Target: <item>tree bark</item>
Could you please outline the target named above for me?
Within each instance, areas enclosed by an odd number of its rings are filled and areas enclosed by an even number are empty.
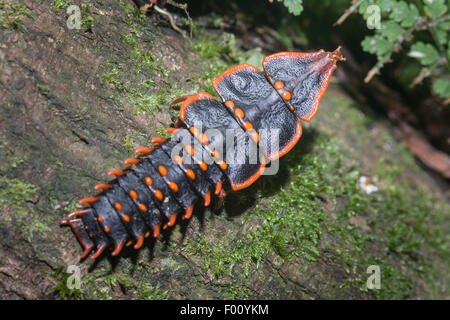
[[[78,199],[94,194],[92,187],[107,180],[106,171],[121,167],[123,159],[131,157],[133,148],[149,144],[149,139],[171,124],[177,112],[169,109],[166,102],[175,94],[195,93],[207,67],[189,39],[184,38],[167,24],[159,25],[154,12],[140,19],[117,1],[96,0],[85,6],[74,0],[80,6],[82,18],[93,17],[93,25],[87,19],[79,30],[68,30],[66,8],[58,8],[51,2],[40,3],[27,0],[21,1],[32,13],[31,17],[23,16],[20,26],[0,29],[0,134],[1,138],[0,169],[3,190],[0,194],[0,299],[108,298],[234,298],[239,297],[280,299],[341,298],[374,298],[373,294],[354,285],[342,286],[352,277],[340,261],[331,259],[325,245],[318,246],[322,257],[313,262],[302,259],[280,260],[278,254],[269,250],[257,267],[251,263],[249,275],[243,275],[244,266],[238,260],[230,276],[214,276],[207,259],[212,253],[193,250],[193,241],[204,239],[211,245],[229,239],[231,243],[238,243],[260,220],[244,220],[243,216],[257,205],[264,207],[258,195],[265,190],[264,183],[227,199],[224,211],[216,212],[199,208],[195,212],[195,218],[188,222],[183,222],[172,231],[168,231],[158,240],[147,240],[144,248],[137,252],[129,248],[118,258],[103,257],[97,262],[86,261],[79,263],[80,247],[70,230],[59,226],[59,221],[76,206]],[[298,149],[307,154],[314,146],[307,143],[315,133],[333,134],[352,146],[358,134],[338,124],[349,117],[333,109],[341,100],[350,99],[332,83],[329,95],[339,98],[324,100],[320,118],[312,127],[306,126],[305,147]],[[368,144],[354,155],[351,161],[360,163],[360,170],[374,172],[383,146]],[[83,280],[82,293],[66,289],[67,269],[71,264],[80,267]],[[442,196],[440,189],[421,169],[417,169],[409,178]],[[269,180],[276,185],[274,194],[267,194],[269,199],[278,197],[289,184],[289,177]],[[338,205],[319,198],[327,215],[333,216]],[[430,291],[417,289],[410,297],[430,297]],[[352,222],[364,230],[368,228],[363,218]],[[321,243],[342,240],[324,235]],[[389,136],[384,124],[377,124],[375,128]],[[447,294],[439,290],[439,297]]]

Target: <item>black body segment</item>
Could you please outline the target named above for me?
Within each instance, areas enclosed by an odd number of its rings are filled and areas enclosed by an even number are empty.
[[[96,217],[93,212],[93,208],[81,216],[81,219],[85,227],[86,232],[87,232],[89,237],[93,236],[92,237],[97,247],[104,247],[108,246],[109,242],[108,238],[102,229],[101,229]]]
[[[275,160],[285,154],[296,144],[300,137],[302,132],[301,126],[295,115],[286,107],[283,100],[267,79],[258,69],[251,65],[245,64],[241,64],[225,72],[213,81],[213,86],[224,102],[230,112],[236,119],[244,130],[252,137],[255,129],[258,134],[255,138],[259,140],[259,145],[270,160]]]
[[[175,199],[167,184],[152,165],[148,159],[150,155],[145,158],[143,158],[139,164],[134,168],[134,172],[145,182],[147,177],[152,180],[151,186],[146,183],[148,187],[152,192],[154,202],[164,216],[168,218],[174,213],[180,211],[181,207]],[[157,199],[158,191],[162,194],[162,199]]]
[[[195,127],[208,138],[209,143],[202,146],[211,154],[215,151],[216,156],[215,163],[220,166],[222,163],[222,170],[226,175],[233,189],[238,190],[247,186],[261,175],[264,169],[265,163],[259,152],[257,145],[250,138],[226,109],[224,105],[216,100],[208,94],[204,93],[200,93],[189,98],[183,103],[180,113],[180,118],[188,128]],[[221,161],[222,159],[226,164],[225,166]]]
[[[130,234],[135,238],[142,236],[147,230],[147,228],[142,217],[136,206],[133,202],[128,193],[127,193],[121,188],[120,184],[114,184],[111,189],[106,192],[106,196],[110,203],[113,207],[116,212],[121,219],[125,227]]]
[[[93,207],[97,215],[97,219],[98,221],[109,238],[111,239],[115,246],[119,246],[125,244],[128,238],[128,233],[119,216],[114,209],[107,198],[104,196],[99,198],[99,200],[94,203]]]
[[[212,188],[213,184],[209,180],[207,177],[207,172],[204,172],[199,166],[195,164],[194,160],[189,155],[185,155],[186,153],[183,148],[176,148],[181,144],[179,140],[175,138],[170,138],[167,142],[162,144],[162,149],[171,159],[175,163],[176,163],[183,173],[188,177],[188,181],[192,187],[196,190],[196,192],[202,196],[206,195]],[[188,157],[189,161],[185,161],[178,163],[177,160],[179,159],[183,160],[183,157]],[[174,150],[178,149],[181,151],[175,154]],[[174,159],[177,155],[180,158]],[[193,174],[187,171],[192,170]],[[172,152],[174,153],[172,156]]]
[[[215,161],[208,150],[202,147],[198,140],[186,129],[179,129],[174,134],[174,138],[176,138],[184,147],[189,146],[194,146],[194,154],[192,155],[188,154],[185,148],[182,149],[180,155],[182,158],[184,160],[199,171],[203,171],[204,174],[210,183],[210,184],[214,185],[221,181],[222,181],[226,178],[223,173],[217,165],[215,165]],[[200,169],[199,165],[203,160],[207,165],[206,172]]]
[[[178,166],[167,154],[162,148],[156,148],[151,154],[152,156],[148,158],[157,172],[169,188],[172,186],[177,186],[171,189],[174,199],[176,199],[182,208],[186,209],[196,201],[198,197],[183,172]],[[169,197],[162,201],[174,201]]]
[[[124,176],[117,180],[122,189],[129,195],[134,191],[138,199],[132,199],[139,209],[143,218],[145,223],[150,227],[154,226],[161,222],[162,218],[161,213],[152,198],[152,194],[149,188],[145,184],[145,182],[136,175],[133,170],[128,170]],[[142,211],[141,208],[142,208],[141,203],[145,206],[146,211]]]
[[[336,59],[341,59],[340,53],[330,53],[320,50],[320,51],[309,53],[298,53],[284,52],[275,54],[268,56],[264,59],[263,66],[266,74],[270,79],[271,83],[275,86],[276,82],[280,81],[284,86],[278,90],[281,96],[287,90],[291,97],[285,103],[292,108],[299,118],[306,121],[310,121],[317,112],[320,101],[328,86],[328,83],[332,73],[336,68]]]

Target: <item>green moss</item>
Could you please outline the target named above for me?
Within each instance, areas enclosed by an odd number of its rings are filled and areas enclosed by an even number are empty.
[[[137,287],[135,292],[140,299],[149,300],[163,300],[167,299],[168,295],[168,290],[164,291],[162,290],[158,287],[153,287],[149,285],[149,284],[142,281],[141,282]]]
[[[229,283],[224,284],[225,288],[224,289],[219,291],[218,293],[225,299],[232,300],[240,299],[240,300],[244,299],[248,299],[250,295],[250,290],[241,284]]]
[[[15,178],[9,178],[2,176],[0,179],[0,206],[3,213],[1,217],[0,222],[10,228],[19,230],[30,242],[36,232],[41,233],[47,232],[51,230],[46,223],[49,222],[49,218],[42,215],[38,215],[35,209],[28,208],[27,204],[36,201],[35,195],[39,189],[38,187]]]
[[[148,87],[147,85],[148,81],[144,81],[141,86],[141,84],[136,85],[131,83],[125,76],[123,71],[119,70],[120,65],[119,67],[112,67],[109,72],[103,74],[102,77],[105,82],[114,88],[117,93],[115,93],[110,97],[117,101],[121,101],[123,97],[136,109],[136,113],[142,111],[148,111],[153,114],[158,110],[158,106],[152,103],[152,95],[148,93]]]
[[[10,164],[12,168],[16,168],[21,164],[25,161],[24,160],[18,157],[13,157],[11,158],[10,159]]]
[[[67,17],[69,16],[65,10],[71,5],[77,5],[80,10],[80,14],[81,18],[80,24],[82,27],[84,32],[92,32],[94,25],[94,19],[92,15],[92,9],[93,5],[91,3],[87,2],[74,3],[72,0],[54,0],[52,9],[55,13],[64,15]]]
[[[68,279],[72,275],[68,273],[63,271],[64,267],[60,267],[55,270],[53,277],[56,279],[57,283],[54,289],[54,293],[58,298],[63,299],[83,299],[84,295],[84,291],[80,288],[80,289],[75,288],[73,289],[68,288],[67,283]]]
[[[55,288],[55,293],[59,298],[66,299],[86,299],[90,300],[95,299],[108,300],[115,299],[118,290],[127,294],[135,299],[152,300],[160,300],[167,299],[168,291],[161,290],[158,286],[154,287],[144,281],[138,282],[133,277],[126,273],[118,272],[113,272],[95,271],[85,276],[82,280],[81,289],[69,289],[67,286],[67,280],[70,275],[62,271],[60,267],[54,275],[57,280],[57,284]]]
[[[83,18],[82,18],[80,22],[83,27],[88,31],[92,31],[92,29],[94,26],[94,18],[90,15]]]
[[[2,187],[0,195],[3,202],[8,204],[14,208],[20,206],[29,201],[29,202],[33,201],[33,197],[38,190],[38,188],[31,184],[26,183],[18,179],[12,179],[5,177],[0,177],[0,182]]]
[[[22,3],[18,2],[14,0],[10,1],[6,0],[0,1],[0,27],[6,29],[15,29],[19,28],[23,29],[24,28],[22,20],[26,16],[31,17],[32,15],[31,11]]]
[[[92,32],[92,30],[94,26],[94,19],[92,15],[92,9],[93,7],[92,3],[88,2],[81,2],[79,5],[81,16],[82,17],[80,23],[82,27],[84,32]]]
[[[136,114],[143,112],[147,112],[151,114],[155,114],[163,108],[166,108],[165,112],[169,111],[169,103],[180,96],[185,95],[185,91],[177,89],[176,86],[167,86],[167,88],[161,88],[156,91],[156,93],[152,93],[150,87],[155,82],[151,79],[147,79],[137,84],[132,84],[125,76],[125,71],[119,70],[120,66],[116,66],[108,69],[111,70],[102,75],[104,81],[117,91],[110,97],[119,102],[123,99],[131,104]]]
[[[12,146],[11,147],[9,141],[5,141],[0,143],[0,173],[6,173],[11,172],[11,171],[20,167],[20,165],[24,163],[24,159],[23,159],[17,155],[16,154],[17,150]]]
[[[144,22],[145,17],[145,13],[144,13],[135,6],[131,5],[130,3],[126,3],[122,1],[119,2],[119,3],[126,13],[126,22],[128,26],[131,26],[135,24],[134,20],[132,19],[136,19],[140,22]]]
[[[135,147],[133,140],[133,136],[131,135],[126,135],[126,136],[122,138],[122,142],[127,152],[131,152]]]
[[[198,29],[198,27],[194,20],[191,21],[191,23],[187,17],[183,17],[182,20],[183,25],[188,28],[192,28],[192,33],[193,37],[197,36],[199,32]]]
[[[172,88],[170,84],[165,82],[156,92],[154,90],[155,78],[160,77],[164,79],[169,76],[169,72],[160,62],[155,56],[152,51],[153,42],[147,39],[142,41],[141,36],[143,32],[144,17],[139,10],[136,11],[130,4],[120,3],[126,14],[127,32],[120,36],[125,46],[129,49],[121,59],[131,61],[134,65],[135,69],[131,70],[120,61],[112,61],[101,68],[105,71],[102,76],[104,81],[112,87],[115,91],[111,97],[115,100],[128,104],[132,106],[136,114],[143,112],[147,112],[151,114],[157,113],[163,105],[167,105],[179,92],[176,88]]]
[[[121,36],[122,39],[131,49],[136,70],[137,73],[141,72],[145,68],[151,71],[155,72],[159,72],[165,77],[169,77],[169,72],[165,67],[161,65],[154,55],[150,50],[142,48],[134,31],[129,34]]]
[[[57,9],[66,9],[72,2],[72,0],[54,0],[53,3],[53,7]]]
[[[135,64],[136,72],[149,71],[157,73],[161,73],[163,77],[169,77],[169,72],[156,58],[150,49],[144,47],[139,38],[142,31],[142,26],[145,22],[145,15],[143,15],[141,11],[128,4],[121,2],[121,6],[124,10],[126,14],[126,21],[129,33],[121,36],[121,39],[130,47],[131,57]],[[152,46],[151,41],[148,45]]]
[[[168,96],[164,89],[160,88],[156,93],[149,96],[146,104],[139,104],[135,105],[136,111],[136,112],[145,111],[151,111],[151,108],[156,108],[160,111],[160,106],[168,105],[169,101]]]
[[[158,136],[164,138],[168,138],[172,137],[172,134],[170,133],[165,132],[166,128],[160,128],[156,131],[158,131]]]
[[[129,91],[129,87],[127,83],[124,83],[123,79],[119,71],[116,67],[115,67],[111,69],[111,71],[102,75],[103,80],[108,84],[113,85],[114,89],[122,93],[127,92]]]

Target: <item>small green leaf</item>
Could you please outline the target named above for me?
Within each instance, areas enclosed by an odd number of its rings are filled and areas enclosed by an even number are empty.
[[[396,1],[394,0],[377,0],[376,3],[380,8],[382,12],[389,12],[395,7],[396,3]]]
[[[425,13],[433,18],[436,18],[446,13],[447,11],[447,7],[444,0],[423,0],[424,4],[424,9]]]
[[[443,21],[445,22],[440,22],[438,26],[440,29],[448,31],[450,30],[450,21]]]
[[[398,22],[401,22],[409,12],[407,3],[403,1],[401,1],[394,7],[390,15],[390,18]]]
[[[422,65],[427,66],[432,65],[438,62],[439,57],[439,53],[438,52],[433,45],[429,44],[426,44],[422,42],[418,42],[413,45],[412,44],[411,50],[408,55],[411,57],[418,59],[421,63]]]
[[[290,13],[296,16],[299,16],[303,10],[302,0],[279,0],[277,1],[282,2],[284,6],[288,9],[289,13]]]
[[[433,84],[433,88],[434,92],[443,98],[446,99],[450,98],[450,81],[449,79],[439,78]]]
[[[417,8],[414,4],[409,4],[409,5],[404,1],[400,1],[398,4],[393,7],[392,12],[391,10],[390,18],[399,23],[400,23],[401,26],[406,27],[412,27],[416,22],[419,18],[419,12]]]
[[[367,9],[372,3],[368,1],[364,1],[366,2],[362,2],[358,8],[358,12],[362,15],[364,16],[364,15],[367,11]],[[365,16],[364,18],[366,18]]]
[[[393,51],[394,47],[394,44],[383,37],[378,35],[374,35],[376,36],[367,36],[362,42],[362,47],[364,51],[375,54],[379,56],[383,56]]]
[[[388,41],[398,41],[398,37],[401,35],[404,30],[399,24],[393,21],[386,21],[388,22],[383,22],[380,30],[378,31],[380,35],[384,36]]]
[[[444,29],[443,29],[441,25],[437,25],[439,26],[435,29],[436,32],[436,36],[439,43],[443,45],[447,43],[448,37],[448,31]]]

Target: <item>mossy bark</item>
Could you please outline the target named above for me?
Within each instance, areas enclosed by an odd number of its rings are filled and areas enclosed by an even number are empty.
[[[156,240],[149,239],[139,252],[128,247],[119,258],[105,257],[96,262],[79,262],[80,247],[69,229],[59,227],[59,220],[76,207],[77,199],[93,194],[92,186],[107,180],[106,171],[120,167],[123,159],[132,156],[132,148],[148,144],[149,139],[171,124],[177,112],[168,108],[167,102],[179,95],[193,93],[205,85],[205,79],[225,65],[220,56],[205,55],[196,39],[189,40],[167,27],[152,24],[134,11],[128,2],[97,0],[84,5],[78,0],[83,15],[93,17],[93,23],[84,24],[80,30],[68,30],[64,5],[60,9],[49,1],[44,4],[26,0],[22,2],[31,10],[32,16],[23,16],[20,26],[0,30],[0,135],[2,140],[0,154],[1,191],[0,196],[0,298],[54,298],[263,298],[281,299],[338,298],[411,298],[448,297],[448,257],[442,254],[448,239],[448,224],[438,222],[448,220],[448,205],[439,187],[392,137],[385,123],[357,105],[333,82],[323,100],[317,117],[304,127],[304,134],[298,146],[281,162],[279,175],[263,178],[248,190],[229,194],[224,209],[217,212],[198,207],[190,221],[183,221]],[[399,221],[395,214],[407,214],[409,202],[390,193],[389,184],[403,188],[409,189],[417,188],[434,199],[432,205],[420,207],[413,218]],[[366,290],[367,265],[379,263],[392,283],[382,293]],[[379,196],[367,195],[359,188],[357,177],[379,175]],[[80,290],[67,289],[67,270],[69,265],[79,265],[83,282]],[[389,226],[397,223],[412,228],[392,235]],[[431,210],[438,220],[426,219],[424,210]],[[411,240],[413,248],[398,249],[407,240]],[[429,227],[436,231],[435,239],[423,230]],[[386,200],[399,202],[383,208]],[[314,173],[309,176],[301,170],[309,170]]]

